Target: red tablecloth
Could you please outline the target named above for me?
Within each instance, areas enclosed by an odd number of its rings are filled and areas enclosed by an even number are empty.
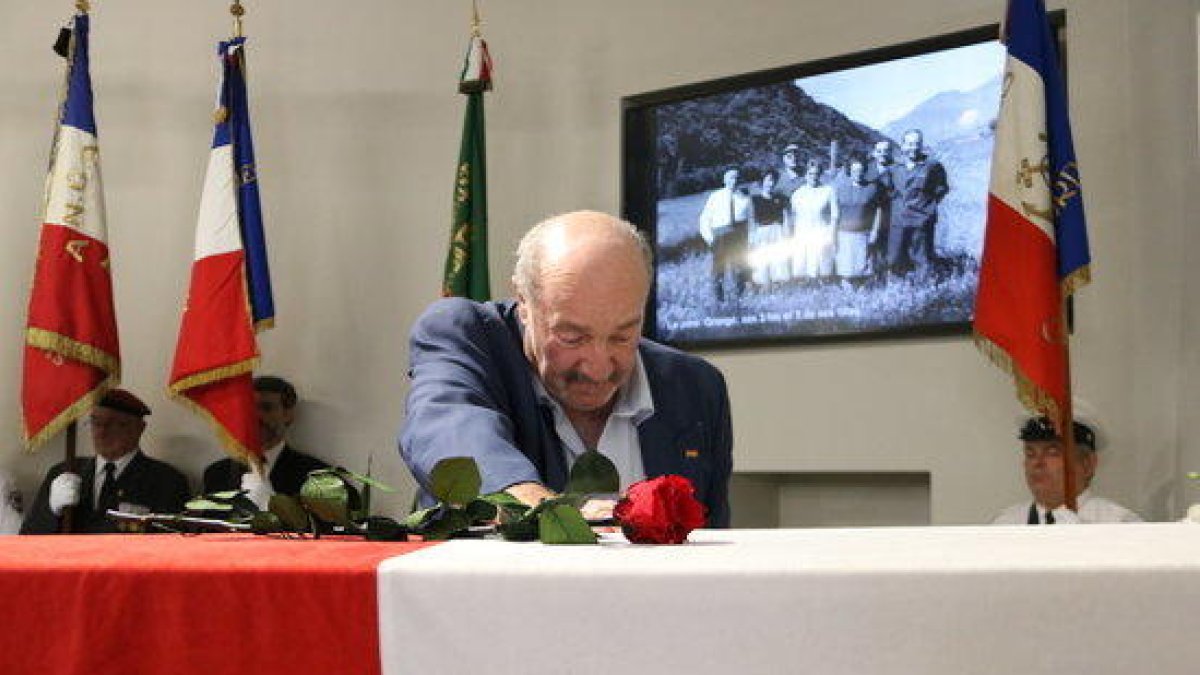
[[[379,562],[432,544],[318,540],[286,540],[248,535],[211,534],[194,536],[155,535],[27,536],[0,537],[0,672],[6,674],[182,674],[265,673],[375,674],[379,672],[376,569]]]

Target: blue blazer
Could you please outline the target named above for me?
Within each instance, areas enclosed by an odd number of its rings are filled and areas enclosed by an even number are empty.
[[[533,385],[535,375],[523,351],[521,327],[513,301],[479,303],[458,297],[435,301],[414,324],[410,339],[411,388],[407,400],[407,415],[399,438],[401,454],[421,487],[420,503],[429,506],[429,474],[438,461],[447,457],[470,456],[479,464],[485,494],[522,482],[535,481],[559,491],[565,488],[569,471],[550,408],[540,403]],[[643,464],[647,477],[678,473],[692,481],[698,499],[707,507],[709,528],[729,526],[728,483],[732,466],[732,436],[728,396],[724,378],[716,368],[699,358],[642,338],[639,345],[656,412],[638,426]]]

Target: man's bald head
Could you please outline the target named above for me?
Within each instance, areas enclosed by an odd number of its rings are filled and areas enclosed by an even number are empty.
[[[637,351],[651,275],[649,250],[640,234],[628,223],[600,212],[578,211],[551,218],[533,227],[519,245],[517,264],[513,279],[517,294],[519,318],[524,326],[524,352],[550,395],[560,403],[574,424],[578,416],[607,416],[619,389],[628,382],[636,366]]]
[[[582,275],[586,278],[597,272],[629,271],[639,277],[645,287],[643,301],[653,272],[651,251],[643,236],[632,224],[605,213],[594,211],[576,211],[550,217],[531,228],[522,239],[517,249],[517,259],[512,280],[518,295],[530,300],[539,299],[547,275]]]

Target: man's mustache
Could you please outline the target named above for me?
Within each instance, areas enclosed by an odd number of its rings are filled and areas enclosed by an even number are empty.
[[[579,383],[583,384],[598,385],[602,384],[619,385],[623,378],[623,371],[615,370],[611,373],[609,377],[603,380],[598,380],[590,377],[577,370],[569,370],[564,375],[564,380],[569,384],[574,384]]]

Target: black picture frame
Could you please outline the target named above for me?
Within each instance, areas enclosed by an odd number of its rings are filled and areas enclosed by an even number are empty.
[[[998,23],[891,46],[635,95],[622,99],[622,216],[642,229],[655,253],[655,273],[646,313],[645,334],[652,339],[684,348],[702,349],[776,343],[799,343],[969,333],[983,237],[993,133],[1004,63]],[[868,176],[851,187],[845,158],[864,155],[879,140],[893,141],[896,160],[907,129],[922,131],[926,168],[904,172],[906,228],[919,216],[921,186],[931,195],[938,192],[932,162],[942,165],[950,189],[936,206],[937,222],[920,226],[932,247],[906,234],[891,249],[878,237],[864,248],[861,228],[865,222],[861,182],[885,180]],[[782,170],[782,150],[790,145],[820,164],[816,178],[830,189],[810,186],[786,206],[788,222],[773,230],[768,218],[781,204],[764,196],[758,184],[768,169]],[[737,188],[747,199],[715,196],[730,164],[741,170]],[[829,219],[808,218],[822,199],[826,215],[837,202],[848,218],[831,232]],[[703,229],[701,222],[746,222],[744,238],[736,225]],[[876,195],[873,203],[897,210],[896,201]],[[1061,42],[1062,11],[1051,14]],[[973,81],[980,85],[964,90],[951,85]]]

